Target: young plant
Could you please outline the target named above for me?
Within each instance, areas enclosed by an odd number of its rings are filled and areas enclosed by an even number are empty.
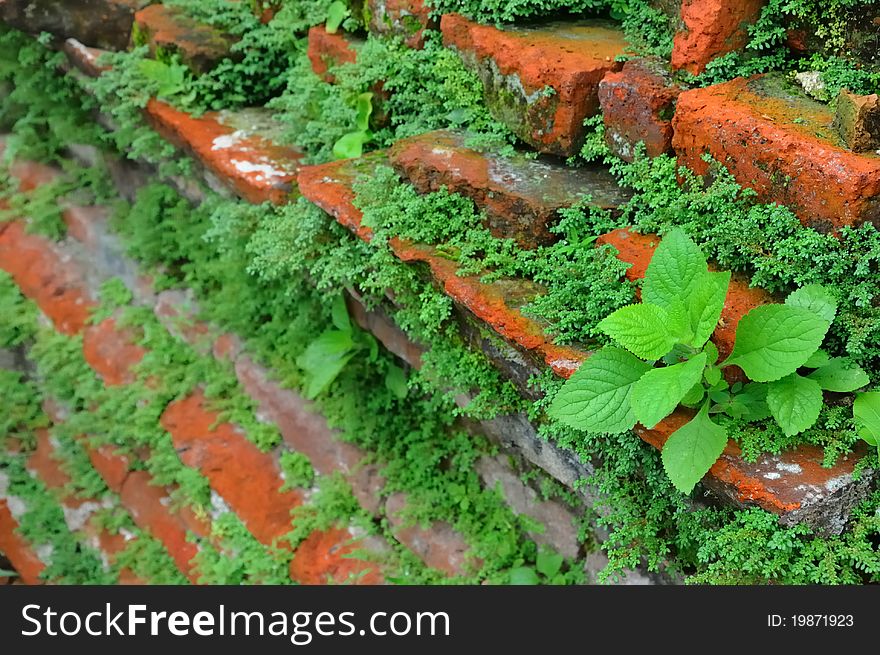
[[[723,422],[713,421],[713,415],[724,414],[733,419],[750,422],[772,417],[788,436],[800,433],[815,424],[823,403],[823,390],[848,393],[868,383],[866,372],[842,358],[830,358],[820,347],[837,311],[835,299],[820,285],[808,285],[790,294],[784,304],[768,304],[754,308],[738,322],[734,350],[719,364],[717,347],[709,340],[719,322],[730,282],[730,272],[711,272],[699,247],[678,228],[666,234],[649,264],[642,287],[642,303],[620,308],[601,321],[597,327],[621,346],[608,346],[594,353],[564,385],[548,409],[550,416],[576,428],[592,432],[618,433],[632,429],[637,422],[651,429],[681,405],[697,410],[692,419],[673,433],[663,447],[662,461],[672,483],[681,491],[688,494],[724,451],[728,438]],[[722,374],[725,367],[738,365],[752,382],[730,386]],[[805,376],[798,369],[814,369]]]
[[[363,154],[363,146],[373,138],[369,124],[373,109],[371,92],[366,92],[358,95],[356,99],[356,130],[345,134],[338,139],[333,147],[333,154],[338,159],[354,158],[359,157]]]
[[[853,407],[854,418],[859,426],[859,436],[869,445],[877,449],[878,466],[880,463],[880,392],[874,391],[857,394]]]

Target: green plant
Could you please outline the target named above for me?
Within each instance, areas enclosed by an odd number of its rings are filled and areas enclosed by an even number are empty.
[[[564,557],[548,547],[541,547],[537,553],[534,566],[523,566],[512,568],[509,572],[509,578],[508,583],[512,585],[564,584],[566,575],[563,571]]]
[[[859,427],[859,436],[869,445],[877,448],[878,464],[880,464],[880,392],[865,392],[856,395],[853,407],[853,414]]]
[[[642,303],[621,307],[601,321],[598,327],[622,347],[609,346],[592,355],[562,388],[548,410],[550,415],[572,426],[594,432],[622,432],[632,429],[637,422],[652,429],[680,405],[698,410],[691,420],[670,435],[662,450],[663,466],[676,488],[689,493],[723,452],[728,440],[727,430],[709,415],[722,414],[748,423],[772,416],[787,436],[801,433],[816,422],[823,404],[823,391],[850,392],[869,383],[866,372],[842,358],[830,358],[820,347],[836,312],[836,301],[820,285],[809,285],[790,294],[785,303],[756,306],[739,321],[733,352],[719,364],[717,347],[709,340],[721,318],[731,274],[710,271],[702,251],[678,228],[665,235],[650,262],[642,286]],[[754,382],[729,385],[722,370],[735,364]],[[806,377],[796,371],[802,368],[816,369]]]
[[[356,129],[341,136],[335,143],[333,147],[333,155],[339,159],[359,157],[363,154],[363,146],[372,139],[373,135],[370,129],[370,117],[373,111],[372,102],[373,93],[369,92],[358,94],[356,101]]]

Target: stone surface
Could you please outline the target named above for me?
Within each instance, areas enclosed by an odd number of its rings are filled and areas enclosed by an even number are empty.
[[[854,94],[846,90],[842,90],[837,101],[834,127],[847,147],[855,152],[877,151],[880,155],[880,98],[879,94],[863,95]]]
[[[212,26],[198,23],[185,14],[182,10],[160,4],[153,4],[137,12],[135,16],[135,25],[132,35],[132,39],[136,45],[149,45],[150,53],[155,57],[177,54],[195,73],[204,73],[210,70],[230,54],[230,48],[236,41]]]
[[[739,183],[755,189],[761,201],[779,203],[792,208],[804,224],[824,231],[865,222],[880,224],[880,155],[873,153],[857,154],[846,149],[832,126],[834,117],[827,106],[810,99],[783,78],[767,75],[747,79],[739,78],[727,83],[684,92],[679,97],[674,121],[673,146],[681,163],[700,174],[708,173],[709,164],[701,158],[707,152],[728,168]]]
[[[834,25],[833,34],[828,33],[826,25],[817,25],[811,21],[812,14],[808,13],[806,18],[789,17],[787,45],[799,55],[807,55],[817,52],[826,56],[841,56],[862,64],[873,65],[880,64],[880,6],[876,3],[857,2],[834,6]]]
[[[194,157],[205,169],[217,177],[221,183],[242,198],[256,204],[267,201],[280,204],[289,200],[301,156],[297,150],[276,144],[279,128],[266,110],[252,109],[233,112],[208,112],[197,118],[180,111],[161,101],[151,99],[146,108],[147,117],[158,132],[175,145]]]
[[[672,81],[664,63],[655,60],[635,59],[626,62],[621,70],[607,73],[599,85],[599,100],[603,113],[606,141],[613,153],[627,161],[632,161],[636,144],[643,141],[647,156],[653,157],[671,151],[672,129],[672,117],[681,88]]]
[[[606,209],[614,209],[628,200],[630,195],[620,188],[607,170],[596,166],[576,169],[547,160],[531,159],[519,154],[504,158],[487,149],[468,146],[468,134],[452,131],[435,131],[398,141],[389,150],[389,158],[396,169],[422,193],[437,191],[442,186],[473,199],[478,206],[486,211],[488,228],[497,237],[514,239],[525,248],[533,248],[559,239],[550,230],[559,220],[559,210],[572,206],[590,196],[592,205]]]
[[[522,139],[542,152],[566,156],[577,154],[585,136],[583,120],[599,112],[598,85],[605,73],[622,66],[614,60],[628,48],[621,31],[610,24],[598,22],[553,23],[537,26],[520,26],[501,29],[472,22],[457,14],[447,14],[441,20],[444,43],[456,49],[466,63],[476,71],[483,81],[487,103],[497,119],[505,123]]]
[[[744,47],[749,39],[747,29],[748,25],[755,22],[759,16],[766,0],[683,0],[680,13],[685,29],[675,35],[671,63],[677,69],[683,69],[694,74],[701,74],[708,62],[719,56]]]
[[[369,30],[375,33],[402,37],[408,46],[415,48],[421,48],[424,44],[424,28],[436,29],[436,21],[431,18],[429,9],[423,0],[366,0],[366,12],[369,17]]]
[[[357,55],[356,45],[357,41],[352,37],[340,31],[329,33],[323,25],[311,27],[308,34],[308,47],[307,54],[312,65],[312,69],[316,75],[321,76],[327,83],[332,83],[336,80],[329,70],[344,63],[354,63]]]
[[[48,32],[62,38],[72,37],[87,45],[114,50],[125,50],[129,43],[135,12],[153,0],[0,0],[0,21],[21,30],[35,34]]]

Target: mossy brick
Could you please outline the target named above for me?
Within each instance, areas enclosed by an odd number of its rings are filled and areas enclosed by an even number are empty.
[[[378,563],[364,559],[362,553],[369,553],[370,557],[381,558],[389,549],[387,543],[379,537],[357,537],[351,530],[338,527],[332,527],[325,530],[315,530],[298,545],[290,565],[290,577],[300,584],[311,585],[344,584],[369,585],[383,584],[384,580]]]
[[[583,21],[499,28],[475,23],[457,14],[442,16],[441,25],[444,43],[458,51],[465,63],[475,70],[483,82],[487,104],[497,119],[506,124],[521,139],[542,152],[570,157],[579,151],[585,136],[584,119],[599,112],[598,85],[606,73],[622,66],[616,59],[628,49],[621,31],[614,24],[598,21]]]
[[[701,175],[710,172],[710,164],[702,158],[706,153],[728,168],[739,183],[754,189],[762,202],[777,203],[790,207],[805,225],[824,231],[869,222],[880,225],[880,153],[855,153],[847,149],[833,127],[834,115],[827,106],[808,98],[782,76],[766,75],[748,79],[738,78],[729,82],[684,92],[679,97],[674,121],[673,146],[681,163]]]
[[[424,30],[436,28],[437,23],[431,16],[431,11],[424,0],[366,0],[365,7],[365,16],[368,20],[368,26],[371,32],[378,34],[401,37],[408,46],[415,48],[421,48],[424,44]]]
[[[802,18],[794,16],[788,16],[786,45],[799,55],[806,56],[816,53],[826,56],[842,56],[864,65],[880,65],[880,4],[864,2],[854,2],[845,7],[843,3],[835,5],[831,25],[827,22],[816,25],[815,18],[808,15]]]
[[[17,574],[20,581],[28,585],[42,584],[41,574],[45,569],[45,565],[41,560],[37,552],[37,545],[30,545],[19,533],[19,523],[10,505],[14,506],[18,499],[6,497],[5,492],[0,499],[0,550],[11,563]]]
[[[837,101],[834,127],[847,147],[854,152],[862,152],[875,151],[880,155],[880,98],[879,94],[864,95],[854,94],[845,89],[840,92]]]
[[[632,162],[637,143],[644,143],[646,155],[654,157],[671,151],[672,123],[676,100],[683,89],[673,81],[665,64],[657,60],[645,59],[634,59],[625,62],[621,70],[608,72],[599,84],[599,100],[603,115],[606,142],[614,154],[627,161]]]
[[[257,204],[268,201],[277,204],[288,202],[294,190],[294,180],[302,155],[297,150],[277,144],[281,127],[271,117],[270,111],[257,108],[235,111],[208,112],[197,118],[166,103],[153,99],[146,106],[147,117],[154,128],[171,143],[191,155],[226,188],[245,200]]]
[[[87,45],[114,50],[124,50],[129,45],[135,13],[153,0],[3,0],[0,4],[0,21],[20,30],[34,34],[48,32],[60,38],[74,38]]]
[[[469,136],[465,133],[448,131],[436,131],[401,140],[389,149],[389,157],[394,167],[422,193],[434,192],[443,187],[471,198],[486,213],[488,229],[497,237],[514,239],[524,248],[533,248],[550,243],[559,238],[549,230],[560,220],[559,210],[570,207],[589,197],[590,204],[603,209],[615,209],[629,199],[630,194],[621,189],[608,171],[598,166],[570,168],[548,159],[532,159],[518,153],[510,156],[501,156],[488,149],[468,145]]]
[[[152,55],[158,58],[174,55],[180,56],[181,60],[196,73],[204,73],[209,71],[225,58],[230,57],[230,49],[236,40],[215,27],[197,22],[180,9],[159,4],[153,4],[137,12],[135,16],[135,25],[132,32],[132,39],[135,45],[148,45]]]
[[[311,27],[308,34],[308,46],[307,55],[311,63],[313,72],[328,83],[332,83],[336,80],[329,70],[345,63],[354,63],[357,56],[357,48],[362,40],[340,31],[329,33],[323,25]]]
[[[679,14],[684,27],[674,38],[671,62],[674,68],[685,70],[696,75],[702,72],[710,61],[717,57],[742,48],[747,44],[749,39],[748,26],[758,19],[767,0],[683,0]]]

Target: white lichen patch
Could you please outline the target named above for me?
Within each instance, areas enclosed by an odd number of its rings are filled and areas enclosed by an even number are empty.
[[[212,489],[211,492],[211,508],[210,512],[212,520],[215,521],[223,515],[230,513],[232,510],[224,499],[217,492]]]
[[[71,507],[63,503],[61,505],[66,523],[70,531],[74,532],[83,528],[94,513],[100,509],[112,507],[112,503],[105,499],[103,502],[88,501],[77,507]]]
[[[267,179],[273,179],[285,177],[292,175],[292,172],[278,168],[273,164],[264,159],[264,163],[260,163],[244,160],[232,159],[231,162],[237,171],[243,174],[249,175],[253,174],[258,182]]]
[[[768,472],[763,475],[764,478],[770,480],[775,480],[780,478],[781,477],[781,473],[777,472]]]
[[[825,488],[828,492],[833,493],[842,488],[846,486],[850,481],[850,475],[843,475],[836,477],[829,480],[824,484]]]
[[[238,146],[241,142],[247,138],[248,134],[242,130],[237,130],[229,134],[219,136],[214,139],[212,143],[212,151],[216,151],[228,149]]]
[[[778,471],[782,471],[788,473],[797,475],[802,473],[802,467],[797,464],[790,464],[782,462],[777,462],[775,467]]]

